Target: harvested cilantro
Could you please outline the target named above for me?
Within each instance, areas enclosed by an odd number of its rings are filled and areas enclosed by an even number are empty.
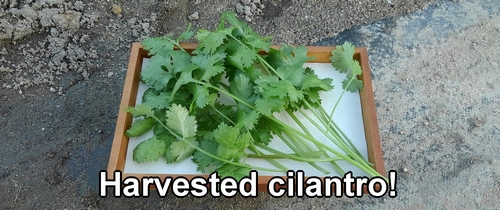
[[[138,162],[156,161],[162,157],[169,163],[178,162],[190,157],[192,161],[198,165],[198,170],[208,174],[216,170],[221,176],[245,177],[251,169],[279,172],[289,171],[273,158],[287,158],[292,160],[305,162],[325,173],[329,172],[314,162],[330,162],[334,168],[344,173],[335,161],[344,160],[361,169],[371,176],[381,176],[370,165],[331,119],[335,107],[329,115],[322,107],[319,92],[333,90],[332,79],[319,79],[312,68],[304,68],[304,63],[313,58],[307,56],[307,48],[283,45],[278,49],[271,49],[270,37],[262,37],[243,22],[239,21],[232,13],[224,13],[216,31],[199,30],[194,37],[201,43],[190,54],[180,45],[180,41],[191,38],[195,34],[188,29],[177,38],[169,37],[150,38],[142,42],[143,46],[152,56],[148,66],[141,72],[141,80],[150,88],[144,93],[143,103],[135,108],[130,107],[125,110],[135,117],[141,117],[145,119],[136,121],[125,135],[136,136],[153,129],[154,137],[139,144],[134,151],[134,160]],[[347,74],[343,84],[344,91],[352,92],[360,90],[364,84],[356,77],[362,73],[358,62],[353,59],[354,46],[348,42],[332,51],[331,63],[339,72]],[[297,112],[304,115],[329,139],[340,149],[334,149],[316,140],[295,115]],[[273,135],[279,137],[294,153],[290,154],[268,147]],[[265,168],[249,165],[244,162],[249,157],[267,159],[277,168]],[[302,129],[298,130],[274,117],[273,113],[287,113]],[[309,110],[320,122],[314,122],[303,110]],[[264,154],[263,150],[271,153]]]

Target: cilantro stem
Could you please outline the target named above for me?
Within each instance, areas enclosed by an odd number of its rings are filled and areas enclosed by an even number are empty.
[[[283,170],[266,168],[244,164],[239,163],[226,160],[210,153],[203,149],[193,144],[180,136],[174,132],[160,120],[155,116],[153,115],[154,116],[149,116],[153,118],[168,131],[175,137],[178,139],[180,139],[192,147],[210,157],[229,164],[237,166],[246,168],[259,170],[273,172],[287,172]]]
[[[307,152],[300,155],[299,155],[295,153],[287,153],[287,155],[293,156],[310,158],[313,157],[319,157],[325,153],[322,151],[314,151],[312,152]],[[272,154],[248,154],[248,157],[251,158],[261,158],[278,159],[287,158],[280,155]],[[341,160],[341,158],[338,158],[336,159]]]
[[[267,146],[260,143],[257,143],[256,146],[265,150],[272,153],[288,158],[294,160],[302,162],[328,162],[341,160],[343,158],[338,157],[330,158],[310,158],[304,157],[300,155],[292,155],[285,153],[282,152]],[[326,171],[324,172],[328,173],[330,172]]]
[[[312,136],[312,135],[307,129],[304,125],[292,112],[287,110],[287,112],[297,124],[305,132],[306,132],[307,135]],[[333,161],[329,163],[331,163],[331,164],[336,170],[342,174],[345,174],[345,171],[334,161]],[[321,148],[319,145],[315,144],[315,145],[318,149],[322,149]],[[329,155],[326,153],[323,155],[328,158],[329,158]]]

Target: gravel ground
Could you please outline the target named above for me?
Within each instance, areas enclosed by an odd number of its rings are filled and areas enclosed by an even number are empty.
[[[500,112],[499,37],[500,31],[499,2],[494,0],[452,2],[448,1],[364,1],[293,1],[263,0],[259,1],[213,0],[142,1],[141,4],[122,1],[7,0],[0,3],[0,117],[1,155],[0,168],[0,209],[81,208],[187,208],[246,208],[259,207],[265,209],[300,208],[448,208],[495,208],[500,196],[500,166],[496,155],[500,150]],[[172,196],[163,199],[153,195],[148,198],[99,198],[98,193],[98,171],[106,168],[117,116],[130,45],[146,37],[180,33],[189,21],[195,28],[214,28],[222,11],[236,11],[261,34],[274,36],[276,43],[319,45],[333,45],[348,40],[369,49],[375,95],[387,169],[398,170],[398,198],[372,198],[368,196],[359,199],[337,198],[320,199],[292,198],[275,199],[264,193],[253,199],[231,198],[176,198]]]

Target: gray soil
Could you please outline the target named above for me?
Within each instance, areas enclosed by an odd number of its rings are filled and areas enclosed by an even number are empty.
[[[271,209],[294,208],[418,208],[496,208],[500,197],[500,165],[497,155],[500,151],[500,40],[500,2],[495,0],[467,1],[460,2],[424,0],[412,1],[388,0],[326,1],[296,1],[266,0],[254,1],[222,0],[128,1],[5,0],[0,3],[0,127],[0,209],[75,209],[200,208],[256,208]],[[262,192],[257,198],[177,198],[171,195],[161,198],[154,194],[147,198],[99,198],[98,193],[98,172],[106,169],[118,112],[131,43],[147,37],[180,33],[190,21],[195,29],[215,27],[222,11],[234,11],[261,34],[274,36],[274,42],[301,45],[336,45],[346,40],[368,48],[373,79],[373,85],[387,170],[397,170],[397,198],[328,198],[324,199],[292,198],[276,199]]]

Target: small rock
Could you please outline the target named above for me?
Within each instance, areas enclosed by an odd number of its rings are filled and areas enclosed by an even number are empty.
[[[112,72],[108,72],[107,76],[108,74],[108,77],[111,77],[115,74]]]
[[[131,26],[132,26],[137,22],[137,18],[132,18],[128,20],[127,23]]]
[[[147,30],[149,30],[149,23],[142,23],[141,25],[142,29],[146,31]]]
[[[430,123],[428,121],[424,121],[423,125],[426,126]]]
[[[42,131],[45,131],[45,128],[41,128]]]
[[[249,4],[253,1],[251,0],[242,0],[242,3],[247,4]]]
[[[122,8],[118,5],[114,4],[112,7],[112,12],[117,15],[121,14],[122,12]]]
[[[253,3],[258,4],[262,3],[261,2],[260,0],[253,0]]]
[[[50,92],[56,92],[56,89],[54,87],[50,87]]]
[[[236,12],[240,14],[244,13],[245,11],[245,7],[239,3],[237,3],[236,6]]]
[[[199,15],[198,12],[194,12],[194,13],[188,16],[188,18],[190,21],[194,21],[199,19]]]
[[[77,1],[73,4],[73,8],[76,10],[80,11],[84,9],[84,3],[81,1]]]

